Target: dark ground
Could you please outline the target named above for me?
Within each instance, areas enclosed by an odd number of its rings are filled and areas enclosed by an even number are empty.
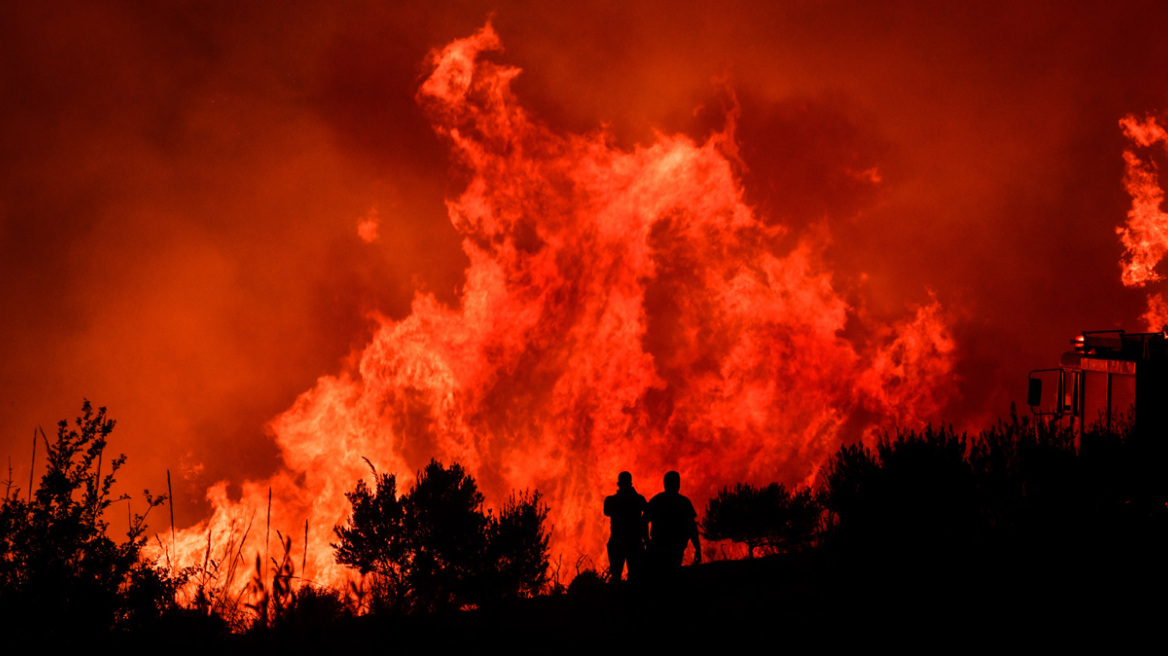
[[[879,648],[934,652],[1071,648],[1077,651],[1094,644],[1109,650],[1162,651],[1168,574],[1160,554],[1125,541],[1126,545],[1102,548],[1068,544],[1036,550],[985,547],[953,549],[941,554],[824,549],[743,561],[724,561],[683,568],[678,578],[668,585],[631,584],[576,586],[567,594],[518,601],[476,611],[400,619],[361,617],[328,628],[292,627],[278,635],[233,636],[207,641],[201,636],[164,642],[197,652],[296,653],[453,652],[494,653],[499,650],[549,653],[622,652],[827,651],[865,651]]]

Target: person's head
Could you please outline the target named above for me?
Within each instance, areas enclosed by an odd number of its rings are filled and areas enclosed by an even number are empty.
[[[618,479],[617,483],[619,488],[623,489],[628,488],[632,486],[632,478],[630,473],[626,471],[623,471],[618,474]]]
[[[674,471],[669,471],[664,476],[664,487],[666,492],[677,493],[680,488],[680,476],[678,472]]]

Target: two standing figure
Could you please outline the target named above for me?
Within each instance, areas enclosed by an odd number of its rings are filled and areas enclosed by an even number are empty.
[[[687,545],[692,542],[695,549],[694,564],[701,563],[701,549],[694,507],[688,498],[680,494],[680,475],[674,470],[664,476],[664,491],[647,502],[632,486],[632,478],[630,472],[621,472],[618,476],[618,492],[604,500],[604,514],[611,518],[611,532],[608,547],[611,580],[618,581],[627,562],[630,578],[635,578],[642,566],[648,566],[654,573],[663,574],[680,568]]]

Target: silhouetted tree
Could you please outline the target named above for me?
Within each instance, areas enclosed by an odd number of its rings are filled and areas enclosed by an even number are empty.
[[[409,563],[409,546],[404,524],[404,508],[396,493],[396,477],[392,474],[378,474],[370,462],[375,481],[375,491],[371,491],[362,479],[354,490],[345,494],[353,507],[352,514],[344,527],[334,527],[339,542],[333,544],[336,562],[356,569],[363,575],[372,574],[372,593],[374,606],[383,610],[399,609],[404,602],[407,589],[405,576]]]
[[[871,502],[869,488],[874,484],[874,480],[879,468],[877,460],[868,448],[861,443],[842,446],[829,461],[824,470],[824,488],[821,495],[823,505],[834,516],[835,522],[843,530],[848,530],[857,524],[861,524],[870,516],[867,507]]]
[[[1013,412],[1010,422],[1001,421],[982,432],[971,448],[969,459],[979,486],[979,508],[985,525],[998,538],[1044,543],[1047,547],[1073,542],[1082,546],[1085,538],[1115,540],[1110,533],[1115,527],[1089,526],[1094,522],[1126,521],[1132,511],[1139,507],[1140,489],[1147,479],[1138,475],[1141,458],[1131,449],[1130,426],[1122,424],[1112,426],[1110,430],[1098,425],[1081,432],[1082,450],[1076,448],[1076,433],[1070,426],[1056,422],[1020,420]]]
[[[754,558],[754,550],[767,544],[771,537],[780,531],[781,507],[781,491],[776,483],[760,490],[749,484],[738,483],[733,490],[722,488],[716,497],[709,500],[701,525],[704,537],[709,540],[730,540],[746,544],[749,558]]]
[[[902,538],[927,547],[930,543],[962,541],[972,535],[977,526],[976,485],[972,470],[966,458],[967,440],[964,434],[958,434],[950,427],[935,428],[927,426],[922,431],[900,432],[894,438],[886,436],[877,441],[877,453],[882,465],[877,488],[873,491],[879,504],[878,512],[883,531],[896,533]]]
[[[859,444],[841,448],[826,466],[823,504],[836,517],[839,536],[866,540],[883,548],[928,550],[940,543],[961,544],[977,530],[978,522],[976,479],[966,457],[967,441],[965,434],[957,435],[951,427],[934,428],[930,426],[922,430],[898,432],[895,436],[885,435],[878,440],[875,453]]]
[[[532,596],[539,593],[548,583],[548,536],[544,528],[548,508],[542,504],[540,494],[523,492],[517,495],[513,494],[501,510],[497,519],[493,515],[489,517],[487,561],[493,569],[494,585],[489,595],[493,597],[511,598]]]
[[[357,569],[363,574],[374,574],[374,594],[381,584],[387,603],[381,604],[382,610],[409,611],[429,611],[534,594],[547,583],[547,536],[543,526],[547,512],[537,492],[513,495],[497,517],[482,512],[483,498],[473,478],[457,464],[446,467],[433,459],[420,473],[411,492],[397,499],[395,477],[375,474],[376,491],[372,493],[362,480],[348,496],[354,512],[345,526],[334,529],[339,541],[334,546],[337,562]]]
[[[787,506],[786,532],[782,534],[783,544],[777,545],[781,550],[790,551],[801,549],[811,544],[819,533],[823,511],[823,506],[818,496],[809,488],[806,487],[790,494]]]
[[[821,505],[808,488],[790,494],[782,484],[773,483],[759,490],[748,484],[738,483],[734,489],[724,488],[708,504],[702,523],[703,536],[711,540],[730,540],[747,545],[749,558],[753,558],[755,549],[765,547],[778,551],[796,550],[810,543],[818,527]]]
[[[94,410],[87,399],[73,429],[62,419],[54,443],[45,442],[48,464],[33,498],[25,502],[10,489],[0,510],[0,613],[8,623],[28,629],[46,621],[68,625],[77,632],[135,628],[150,623],[173,605],[173,593],[178,582],[141,559],[145,514],[131,515],[125,542],[116,542],[108,536],[104,513],[112,504],[129,498],[110,495],[116,474],[125,461],[125,455],[105,460],[104,451],[115,422],[106,418],[106,408]],[[146,511],[164,502],[164,497],[153,497],[146,491]]]
[[[416,606],[423,610],[457,606],[478,601],[480,579],[475,576],[487,567],[485,557],[488,521],[482,510],[483,498],[474,480],[457,463],[447,467],[432,459],[419,475],[414,487],[402,500],[404,511],[403,526],[410,554],[410,564],[407,575]]]

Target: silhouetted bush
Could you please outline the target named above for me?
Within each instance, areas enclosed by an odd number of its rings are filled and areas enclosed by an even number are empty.
[[[145,513],[131,516],[125,541],[118,543],[108,537],[104,512],[115,502],[129,499],[125,496],[111,497],[111,488],[126,457],[104,459],[104,451],[115,422],[106,418],[106,408],[95,411],[87,400],[72,430],[64,419],[52,444],[46,438],[47,466],[34,496],[26,502],[10,487],[0,510],[0,613],[9,624],[29,631],[47,622],[70,626],[70,631],[85,632],[135,629],[150,625],[172,608],[177,581],[141,559]],[[165,500],[145,492],[147,512]]]
[[[733,490],[724,487],[715,498],[709,500],[702,522],[702,533],[708,540],[731,540],[747,545],[749,558],[753,558],[755,549],[767,548],[775,552],[796,550],[810,544],[815,536],[822,510],[818,501],[807,488],[790,494],[782,484],[773,483],[759,490],[750,485],[738,483]]]
[[[592,568],[587,568],[578,572],[569,585],[566,593],[575,595],[584,594],[590,594],[602,591],[607,587],[608,577]]]
[[[487,564],[491,579],[487,593],[487,598],[513,598],[535,596],[548,585],[548,536],[544,528],[547,512],[538,492],[524,492],[511,496],[501,510],[498,517],[488,516]]]
[[[1015,538],[1049,532],[1056,527],[1066,526],[1071,517],[1079,515],[1085,510],[1083,496],[1088,482],[1082,475],[1080,455],[1076,447],[1075,433],[1069,426],[1050,422],[1031,422],[1027,419],[1019,420],[1015,414],[1009,422],[1000,421],[994,426],[983,431],[971,446],[969,459],[979,486],[979,508],[986,528],[1004,536]],[[1109,438],[1121,443],[1122,437],[1116,432]]]
[[[883,522],[882,533],[899,535],[904,540],[929,544],[937,541],[951,543],[970,537],[975,529],[976,515],[976,486],[972,470],[966,459],[967,440],[965,435],[957,435],[951,427],[934,428],[930,426],[921,431],[898,433],[895,438],[884,437],[877,442],[877,455],[882,465],[874,493],[879,522]]]
[[[857,544],[903,549],[990,543],[1013,549],[1026,546],[1034,554],[1064,554],[1068,547],[1115,550],[1120,543],[1144,549],[1168,536],[1168,479],[1156,436],[1141,436],[1122,422],[1107,430],[1099,425],[1081,432],[1066,423],[1020,418],[1012,411],[1009,421],[1000,421],[971,439],[948,428],[901,432],[879,439],[874,452],[859,444],[841,448],[825,467],[821,496],[831,518],[834,537]]]
[[[482,511],[483,498],[474,480],[457,464],[446,467],[433,459],[421,472],[413,488],[402,500],[404,513],[403,526],[410,557],[407,576],[414,607],[421,610],[433,610],[482,601],[479,588],[485,583],[481,575],[487,568],[486,556],[488,519]]]
[[[375,470],[376,490],[371,492],[362,480],[348,496],[354,512],[345,526],[334,529],[339,541],[334,546],[337,562],[357,569],[363,574],[372,574],[373,610],[397,612],[428,611],[487,603],[505,598],[534,595],[547,584],[547,536],[543,526],[547,511],[537,493],[513,495],[497,517],[482,511],[483,498],[474,480],[457,463],[447,467],[433,460],[420,473],[412,490],[399,499],[396,495],[396,479],[392,474],[378,475]]]
[[[351,610],[342,592],[330,588],[312,585],[303,585],[296,592],[293,604],[287,614],[287,624],[300,631],[324,630],[337,626],[340,621],[352,615]]]
[[[934,428],[930,426],[921,431],[905,431],[878,439],[874,454],[861,444],[844,447],[827,463],[823,504],[835,517],[835,525],[841,537],[862,540],[883,547],[922,549],[942,543],[954,544],[971,535],[976,529],[977,508],[976,483],[966,456],[967,438],[956,434],[951,427]]]
[[[870,521],[872,513],[870,509],[875,495],[869,489],[874,486],[880,465],[876,458],[865,445],[859,443],[841,447],[824,468],[824,486],[820,494],[821,502],[831,517],[830,525],[845,533],[855,531],[864,532],[863,525]]]
[[[363,575],[371,575],[372,609],[379,611],[396,611],[405,609],[407,588],[406,575],[410,561],[409,554],[410,548],[404,524],[404,509],[396,493],[396,477],[391,474],[378,474],[371,464],[377,489],[371,492],[363,480],[358,482],[354,490],[345,494],[353,508],[352,514],[345,526],[334,529],[339,541],[333,545],[336,562],[358,570]]]

